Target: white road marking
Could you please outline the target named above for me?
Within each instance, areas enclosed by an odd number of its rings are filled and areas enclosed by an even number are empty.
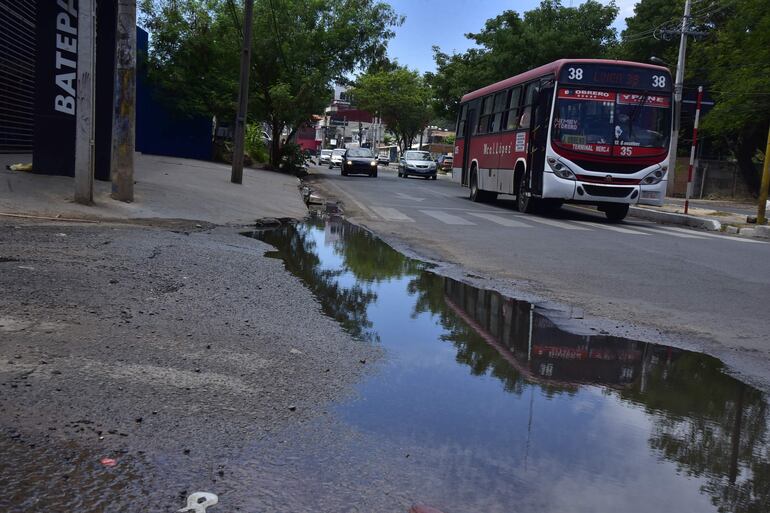
[[[543,224],[550,226],[567,230],[572,230],[587,231],[590,229],[577,226],[571,225],[564,221],[560,221],[547,219],[533,215],[526,217],[527,221],[530,221]]]
[[[467,214],[472,216],[481,218],[503,226],[510,227],[522,227],[527,228],[531,227],[531,226],[521,222],[511,219],[491,214],[480,213],[476,212],[466,212]]]
[[[367,207],[355,199],[352,194],[348,192],[340,186],[331,180],[326,180],[324,183],[335,188],[340,191],[343,195],[347,197],[367,216],[372,219],[378,219],[377,215]]]
[[[446,224],[453,225],[475,225],[475,223],[454,215],[438,210],[421,210],[419,211],[442,222]]]
[[[693,234],[692,236],[714,238],[722,240],[728,240],[740,242],[765,244],[765,242],[746,238],[734,237],[726,235],[720,235],[690,230],[682,228],[667,226],[659,226],[660,229],[671,232],[675,232]]]
[[[646,230],[654,234],[660,234],[672,236],[680,238],[695,239],[702,239],[704,238],[694,234],[684,233],[679,233],[663,231],[659,229],[661,227],[654,228],[651,226],[647,226],[643,227],[639,226],[638,229]]]
[[[384,219],[388,221],[393,221],[414,222],[414,220],[401,212],[395,208],[383,207],[372,206],[371,209],[380,216]]]
[[[648,233],[606,224],[595,222],[579,221],[575,220],[570,222],[590,227],[595,228],[603,229],[619,233],[631,234],[636,235],[649,235]]]
[[[412,201],[417,201],[419,202],[424,201],[425,198],[421,198],[412,196],[399,192],[396,193],[396,195],[403,199],[409,200]]]

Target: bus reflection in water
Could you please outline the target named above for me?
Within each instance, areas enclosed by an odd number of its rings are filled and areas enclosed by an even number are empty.
[[[637,384],[644,393],[647,373],[654,367],[671,363],[682,352],[671,347],[635,341],[608,335],[585,335],[569,333],[559,328],[555,323],[536,311],[531,303],[513,300],[492,291],[481,289],[447,278],[444,282],[445,299],[451,310],[461,318],[517,372],[528,381],[543,385],[574,386],[581,384],[595,384],[618,388]]]

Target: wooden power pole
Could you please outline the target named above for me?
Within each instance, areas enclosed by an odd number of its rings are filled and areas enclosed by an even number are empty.
[[[80,0],[78,8],[78,37],[75,144],[75,201],[84,204],[91,204],[93,200],[94,158],[94,127],[95,29],[95,0]]]
[[[113,112],[112,147],[114,154],[112,160],[114,166],[111,171],[112,197],[117,200],[131,202],[134,198],[134,166],[136,99],[136,0],[118,0],[116,40],[116,61]]]
[[[243,29],[243,41],[240,66],[240,80],[238,110],[235,123],[231,179],[231,183],[241,184],[243,175],[244,149],[244,144],[245,128],[247,115],[249,80],[250,57],[251,51],[251,39],[253,20],[253,10],[254,0],[245,0],[245,7]]]

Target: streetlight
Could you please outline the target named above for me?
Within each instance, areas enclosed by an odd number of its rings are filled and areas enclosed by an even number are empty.
[[[659,58],[655,56],[651,56],[649,60],[654,63],[671,69],[671,65]]]

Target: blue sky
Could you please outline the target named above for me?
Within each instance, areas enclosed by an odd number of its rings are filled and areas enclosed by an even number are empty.
[[[461,52],[470,47],[471,43],[463,34],[470,32],[478,32],[483,26],[485,21],[508,9],[524,12],[538,6],[541,0],[388,0],[398,13],[406,16],[405,24],[396,29],[396,36],[389,44],[389,55],[400,63],[422,72],[434,70],[432,46],[437,45],[444,51],[450,54],[454,51]],[[620,13],[614,27],[621,31],[625,24],[625,18],[633,14],[633,7],[638,0],[616,0],[616,5],[620,6]],[[564,6],[579,5],[582,0],[562,0]],[[599,0],[606,5],[610,0]]]

